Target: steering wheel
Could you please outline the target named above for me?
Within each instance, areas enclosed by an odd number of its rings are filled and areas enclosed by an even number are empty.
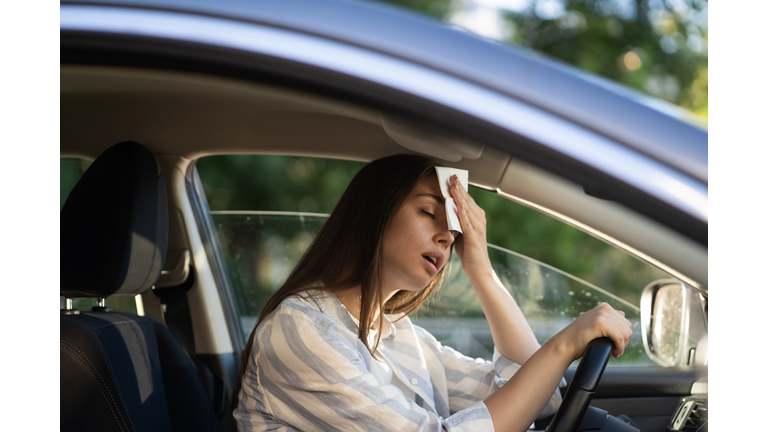
[[[602,337],[591,341],[588,346],[566,391],[559,409],[548,427],[546,432],[575,432],[581,423],[594,394],[596,388],[608,362],[614,345],[610,338]]]

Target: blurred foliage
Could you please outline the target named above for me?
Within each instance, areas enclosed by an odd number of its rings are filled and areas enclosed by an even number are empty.
[[[273,294],[283,283],[321,228],[327,218],[323,216],[313,217],[277,215],[214,214],[213,218],[240,314],[244,316],[258,316],[266,303]],[[243,332],[248,335],[253,328],[246,328]]]
[[[496,39],[515,45],[527,47],[683,107],[705,119],[707,118],[707,76],[708,0],[520,0],[511,2],[479,0],[379,0],[423,13],[481,34],[487,30],[481,26],[500,26]],[[473,20],[466,18],[479,10],[496,12],[499,16],[498,24],[492,20]]]
[[[532,209],[500,197],[493,193],[471,187],[470,194],[486,212],[488,242],[521,254],[550,265],[578,278],[611,292],[635,305],[639,305],[640,294],[645,285],[655,280],[669,277],[669,275],[602,241],[572,226],[552,218]]]
[[[233,156],[202,157],[197,163],[210,210],[258,210],[330,213],[351,180],[365,163],[358,162],[285,156]]]

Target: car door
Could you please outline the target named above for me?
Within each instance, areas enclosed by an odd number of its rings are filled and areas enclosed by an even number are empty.
[[[540,343],[544,342],[581,314],[603,301],[622,311],[633,324],[633,336],[622,358],[610,360],[592,404],[614,415],[628,415],[645,431],[665,430],[682,397],[690,396],[694,382],[706,372],[692,364],[666,368],[650,358],[643,342],[640,307],[643,288],[655,280],[670,279],[669,274],[571,226],[493,193],[474,187],[469,192],[485,210],[488,221],[489,255],[498,276],[520,306]],[[196,165],[202,187],[198,192],[205,195],[221,258],[232,294],[228,297],[235,302],[243,343],[247,340],[265,303],[280,286],[317,233],[354,173],[362,167],[360,162],[289,156],[255,156],[233,155],[201,158]],[[473,290],[454,254],[448,280],[412,318],[413,322],[429,331],[442,343],[472,357],[490,360],[494,349],[489,326]],[[573,376],[578,360],[565,375],[567,382]],[[270,173],[262,177],[254,172]]]
[[[253,153],[316,155],[363,161],[400,151],[430,154],[476,173],[472,184],[549,215],[609,243],[671,276],[707,290],[707,187],[706,132],[655,109],[640,97],[628,97],[597,79],[541,59],[373,4],[337,2],[179,2],[170,1],[61,3],[62,114],[62,151],[93,156],[123,138],[148,141],[168,176],[173,247],[190,249],[198,288],[189,292],[197,350],[218,360],[225,381],[230,381],[242,344],[242,324],[216,222],[205,193],[193,166],[206,154]],[[597,397],[605,404],[619,404],[620,410],[644,409],[636,415],[655,418],[652,423],[660,426],[673,400],[690,393],[696,374],[691,367],[665,368],[640,366],[608,369]],[[282,95],[281,104],[295,96],[304,101],[321,97],[334,102],[332,113],[322,111],[329,106],[307,102],[289,117],[273,110],[255,119],[232,107],[252,107],[273,97],[267,87]],[[500,226],[515,226],[508,213],[502,212]],[[640,291],[647,280],[637,281],[630,288]],[[292,125],[291,135],[273,126]],[[212,93],[210,82],[227,82]],[[511,255],[497,249],[500,263]],[[352,145],[351,135],[363,139]],[[588,286],[585,293],[602,292]]]

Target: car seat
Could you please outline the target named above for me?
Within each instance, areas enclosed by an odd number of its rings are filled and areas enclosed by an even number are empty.
[[[60,292],[67,305],[60,315],[60,429],[66,431],[218,431],[220,428],[208,397],[187,354],[172,333],[164,326],[154,320],[133,314],[111,311],[100,303],[87,313],[72,309],[72,298],[96,298],[101,300],[109,296],[134,296],[151,288],[161,274],[167,249],[168,215],[165,183],[159,165],[151,152],[139,144],[129,141],[112,146],[96,159],[73,189],[60,213],[61,249]]]

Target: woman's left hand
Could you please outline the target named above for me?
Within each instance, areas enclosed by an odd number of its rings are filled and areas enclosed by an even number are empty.
[[[471,281],[478,277],[491,276],[493,272],[488,254],[486,235],[486,224],[485,211],[479,207],[454,175],[450,178],[451,183],[450,192],[457,206],[459,219],[464,234],[457,236],[454,244],[456,252],[462,263],[463,269]]]

